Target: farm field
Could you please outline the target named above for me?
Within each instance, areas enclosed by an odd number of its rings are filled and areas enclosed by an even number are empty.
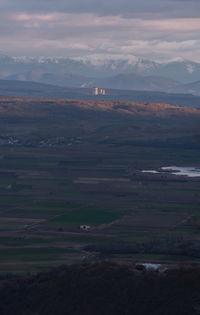
[[[0,98],[0,269],[2,273],[14,272],[18,273],[34,272],[63,264],[68,264],[106,259],[124,261],[167,261],[200,263],[200,177],[191,178],[172,174],[168,171],[159,174],[143,173],[142,170],[158,170],[164,166],[200,166],[200,110],[162,104],[157,104],[97,101],[25,99]],[[81,230],[80,225],[90,225],[89,230]]]

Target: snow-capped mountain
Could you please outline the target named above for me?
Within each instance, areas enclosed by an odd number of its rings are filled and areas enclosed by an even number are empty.
[[[71,87],[91,87],[95,85],[100,85],[103,87],[109,87],[123,89],[162,91],[168,92],[179,91],[188,93],[188,91],[194,94],[199,93],[197,88],[199,85],[195,83],[195,89],[192,88],[193,82],[200,81],[200,63],[179,59],[166,62],[157,62],[140,58],[133,56],[120,56],[101,58],[99,56],[83,58],[39,57],[12,57],[4,55],[0,55],[0,79],[14,80],[31,81]],[[186,87],[189,82],[191,86]]]

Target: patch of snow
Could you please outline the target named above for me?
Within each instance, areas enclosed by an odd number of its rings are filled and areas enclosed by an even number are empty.
[[[166,60],[158,61],[156,62],[163,64],[168,64],[176,62],[181,62],[179,63],[186,62],[186,60],[184,58],[180,57],[174,57],[176,58],[171,58]]]
[[[195,69],[194,65],[190,64],[189,63],[186,67],[188,72],[191,74],[195,71]]]

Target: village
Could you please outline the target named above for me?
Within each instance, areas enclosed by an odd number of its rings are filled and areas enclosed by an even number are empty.
[[[29,137],[25,136],[16,137],[14,136],[1,136],[0,139],[0,146],[10,146],[15,147],[24,146],[49,147],[66,146],[70,146],[78,144],[81,144],[86,142],[86,140],[81,137],[64,137],[66,136],[56,137],[47,138],[39,137],[35,137],[30,135]]]

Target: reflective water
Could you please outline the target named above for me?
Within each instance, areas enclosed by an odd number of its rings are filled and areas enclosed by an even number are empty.
[[[200,168],[194,167],[180,167],[174,166],[171,166],[167,167],[162,167],[161,169],[165,171],[169,171],[173,174],[178,175],[184,175],[190,177],[200,177]]]
[[[156,174],[157,173],[161,173],[159,171],[153,170],[142,170],[143,173],[152,173]]]
[[[162,265],[161,264],[153,263],[142,263],[143,266],[148,270],[149,269],[154,270],[158,270]]]
[[[178,265],[174,264],[170,264],[154,263],[147,263],[139,262],[135,264],[137,265],[135,266],[140,265],[141,265],[145,267],[147,271],[156,271],[163,272],[170,269],[174,269],[178,268]]]
[[[166,171],[172,174],[177,175],[192,177],[200,177],[200,167],[184,167],[172,166],[169,166],[165,167],[161,167],[161,169],[159,170],[142,170],[143,173],[161,174],[164,174]]]

